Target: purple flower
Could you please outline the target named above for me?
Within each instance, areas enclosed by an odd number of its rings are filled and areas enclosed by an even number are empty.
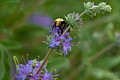
[[[34,77],[35,74],[33,74],[33,71],[36,70],[36,65],[37,64],[39,64],[41,63],[37,61],[35,62],[37,63],[35,64],[34,65],[35,60],[32,60],[28,61],[29,62],[25,65],[21,64],[17,65],[19,66],[19,71],[18,69],[19,72],[17,76],[17,79],[19,80],[20,79],[25,80],[26,78],[30,78]],[[40,65],[39,66],[40,68]]]
[[[62,49],[64,53],[65,57],[67,54],[67,52],[71,50],[71,43],[69,42],[73,39],[69,36],[69,32],[65,33],[62,37],[61,34],[61,30],[57,27],[55,28],[51,31],[50,30],[50,34],[52,37],[49,47],[52,48],[57,48],[57,46],[59,50],[62,46]]]
[[[25,80],[26,76],[30,71],[31,73],[31,68],[25,65],[20,64],[18,65],[19,67],[19,74],[16,76],[17,80],[22,80],[20,79]]]
[[[66,56],[68,51],[72,50],[71,49],[71,43],[69,42],[73,39],[70,37],[68,39],[67,38],[63,44],[64,55]]]
[[[18,75],[16,76],[17,80],[27,80],[25,79],[34,80],[42,80],[40,79],[45,80],[53,80],[54,79],[52,73],[48,73],[47,69],[46,69],[44,65],[42,72],[41,70],[39,74],[36,74],[38,69],[40,66],[40,61],[35,60],[37,59],[34,60],[29,60],[27,64],[23,65],[24,64],[19,64],[18,67]],[[44,72],[44,73],[43,74],[43,72]]]
[[[52,36],[54,36],[52,40],[50,45],[48,45],[52,48],[56,47],[57,45],[58,47],[61,41],[61,39],[65,38],[64,37],[59,35],[60,32],[62,32],[58,29],[60,28],[56,28],[51,32],[49,33],[53,33],[50,35],[55,34]],[[58,34],[58,32],[59,32],[59,33]]]
[[[52,73],[48,73],[47,69],[46,71],[43,78],[41,79],[44,80],[53,80],[53,78]]]
[[[60,37],[56,37],[58,38],[53,38],[51,44],[49,45],[51,48],[55,48],[54,47],[59,45],[60,43]]]

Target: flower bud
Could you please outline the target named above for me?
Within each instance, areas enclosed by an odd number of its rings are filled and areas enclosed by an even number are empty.
[[[86,14],[87,14],[92,17],[95,16],[96,16],[96,14],[98,10],[98,8],[97,10],[98,6],[94,5],[94,2],[86,2],[88,3],[84,3],[84,6]]]
[[[106,12],[111,12],[112,9],[110,5],[106,5],[106,3],[104,2],[102,2],[98,4],[98,10],[103,13]]]
[[[74,13],[70,13],[66,16],[65,17],[67,21],[72,29],[76,29],[80,28],[80,24],[82,24],[82,18],[80,18],[80,14],[78,13],[72,12]]]

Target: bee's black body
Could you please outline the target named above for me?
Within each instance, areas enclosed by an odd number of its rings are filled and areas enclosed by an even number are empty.
[[[58,32],[60,36],[61,34],[62,36],[62,34],[66,29],[66,28],[70,25],[63,20],[64,19],[59,18],[55,20],[53,24],[53,29],[52,30],[56,28],[57,26],[61,31],[61,33]],[[68,32],[70,31],[69,29]]]

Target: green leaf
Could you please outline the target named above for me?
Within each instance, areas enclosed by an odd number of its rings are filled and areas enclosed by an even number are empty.
[[[120,64],[120,56],[117,56],[113,57],[105,57],[100,60],[98,64],[98,61],[97,64],[96,62],[97,66],[104,68],[110,68],[110,69],[115,67]]]
[[[114,73],[109,71],[100,69],[98,68],[93,68],[92,75],[97,78],[99,79],[110,80],[120,80],[118,76]]]
[[[0,65],[1,63],[0,69],[1,73],[0,74],[0,80],[10,80],[10,70],[11,72],[10,68],[11,70],[10,63],[10,56],[7,50],[1,45],[0,46],[0,50],[1,48],[0,53]]]
[[[5,47],[6,45],[6,48],[10,50],[13,49],[20,49],[21,48],[21,44],[15,41],[9,40],[3,40],[5,41],[0,41],[0,43],[2,43]]]

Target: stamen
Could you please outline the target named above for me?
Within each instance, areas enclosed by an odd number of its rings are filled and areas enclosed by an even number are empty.
[[[38,56],[38,61],[40,61],[40,56]]]
[[[13,56],[13,59],[15,63],[16,67],[17,69],[18,67],[19,62],[16,56]]]
[[[52,72],[55,73],[56,73],[56,69],[53,69]]]
[[[58,78],[54,78],[54,80],[58,80]]]
[[[41,73],[42,74],[45,72],[42,70]]]
[[[71,45],[74,46],[79,46],[80,42],[71,42]]]
[[[24,56],[22,56],[24,62],[26,65],[26,62],[24,58]]]
[[[27,54],[27,62],[29,61],[29,57],[28,59],[29,54]]]
[[[76,39],[77,37],[75,35],[73,39]]]

